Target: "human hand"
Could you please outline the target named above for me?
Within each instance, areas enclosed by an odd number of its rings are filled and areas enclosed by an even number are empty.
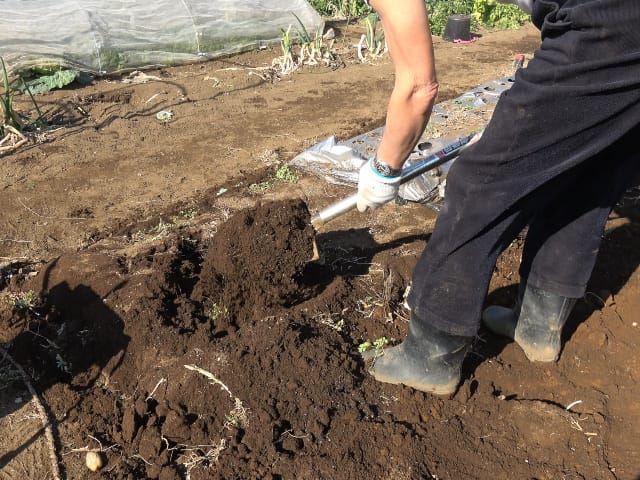
[[[360,168],[358,187],[357,208],[360,212],[364,212],[369,208],[376,208],[396,198],[400,184],[401,176],[384,176],[376,171],[372,165],[374,159],[370,159]]]
[[[498,3],[509,4],[514,4],[516,5],[524,11],[529,14],[533,13],[532,12],[533,4],[535,0],[497,0]]]

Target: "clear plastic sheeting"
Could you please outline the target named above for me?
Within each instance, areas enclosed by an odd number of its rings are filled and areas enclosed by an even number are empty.
[[[357,186],[359,170],[369,157],[374,154],[384,129],[380,128],[373,131],[360,135],[342,143],[338,143],[335,136],[331,136],[292,159],[289,164],[306,172],[317,176],[332,184],[351,186]],[[423,203],[434,202],[434,207],[442,193],[438,187],[444,184],[444,179],[451,163],[450,161],[400,186],[399,197],[404,200]],[[405,168],[454,142],[457,138],[441,138],[430,142],[424,141],[418,144],[418,149],[414,150],[405,164]]]
[[[446,132],[448,125],[454,125],[459,129],[465,130],[464,121],[474,125],[476,131],[484,128],[500,95],[511,87],[513,80],[512,76],[488,81],[452,100],[440,103],[434,107],[429,123],[416,147],[407,160],[405,168],[439,151],[457,140],[460,135],[446,134],[433,139],[429,129],[442,129]],[[292,159],[290,165],[333,184],[352,186],[357,186],[359,169],[367,159],[375,155],[384,130],[382,127],[341,142],[332,136],[315,145]],[[408,201],[424,203],[437,209],[444,195],[444,188],[448,171],[455,158],[429,171],[402,185],[399,192],[400,198]],[[474,132],[466,130],[467,135]]]
[[[229,55],[280,42],[281,29],[299,26],[298,19],[311,34],[323,30],[324,24],[321,17],[306,0],[223,0],[213,1],[193,0],[171,1],[110,0],[0,0],[0,53],[11,72],[39,66],[60,65],[97,74],[103,74],[155,66],[185,64]]]

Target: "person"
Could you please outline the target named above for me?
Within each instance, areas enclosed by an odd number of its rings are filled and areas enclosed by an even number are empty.
[[[619,0],[503,0],[527,10],[541,33],[541,43],[526,67],[518,70],[512,87],[502,94],[480,140],[457,157],[448,174],[444,202],[427,245],[415,267],[408,302],[411,312],[407,337],[375,360],[370,372],[377,380],[444,395],[454,393],[461,381],[461,365],[482,321],[494,333],[514,339],[531,361],[554,362],[561,352],[561,331],[577,299],[583,296],[596,260],[604,227],[611,209],[640,169],[640,39],[640,1]],[[426,126],[438,89],[428,17],[423,0],[370,0],[381,19],[395,70],[395,83],[389,102],[385,131],[375,157],[363,166],[359,175],[357,204],[360,212],[386,203],[397,196],[400,168]],[[527,233],[521,262],[519,294],[514,308],[483,307],[497,257],[527,226]]]

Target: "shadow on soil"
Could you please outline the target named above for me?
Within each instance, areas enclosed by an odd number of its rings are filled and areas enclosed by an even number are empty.
[[[7,352],[23,370],[39,395],[43,394],[51,387],[59,383],[67,384],[74,401],[69,404],[67,411],[77,407],[85,397],[82,392],[91,390],[99,379],[102,371],[108,367],[110,374],[117,369],[126,353],[129,337],[123,333],[124,323],[103,301],[102,297],[91,288],[81,284],[73,288],[65,281],[49,287],[49,273],[57,266],[55,261],[48,266],[38,297],[45,300],[40,306],[14,307],[10,323],[22,331],[3,346]],[[21,445],[0,457],[0,470],[44,433],[44,428],[39,430]],[[0,404],[0,416],[7,416],[32,398],[17,403],[10,398]],[[54,437],[59,441],[55,422],[52,423]]]

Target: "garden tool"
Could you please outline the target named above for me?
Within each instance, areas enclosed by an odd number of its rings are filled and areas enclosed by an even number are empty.
[[[403,184],[430,170],[439,166],[451,160],[459,155],[463,149],[476,142],[483,133],[479,132],[461,138],[430,155],[413,163],[402,170],[400,184]],[[347,213],[356,208],[358,194],[356,193],[337,202],[327,207],[319,212],[311,218],[312,225],[317,229],[329,221]]]
[[[443,164],[457,157],[465,148],[478,141],[482,134],[482,131],[463,137],[447,145],[440,150],[434,153],[414,162],[402,170],[400,184],[406,183],[422,174]],[[343,215],[356,208],[358,194],[356,193],[337,202],[327,207],[319,212],[311,218],[311,223],[316,230],[331,220]],[[314,240],[314,253],[312,261],[319,260],[319,253]]]

